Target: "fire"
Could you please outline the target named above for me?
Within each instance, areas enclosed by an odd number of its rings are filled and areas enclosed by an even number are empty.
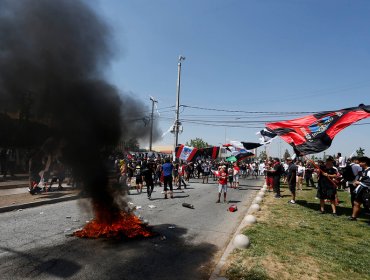
[[[86,224],[84,228],[73,233],[74,236],[85,238],[121,238],[125,237],[129,238],[142,237],[148,237],[153,236],[153,232],[146,228],[146,227],[139,218],[134,215],[130,213],[121,212],[111,221],[104,221],[97,219],[95,219]]]

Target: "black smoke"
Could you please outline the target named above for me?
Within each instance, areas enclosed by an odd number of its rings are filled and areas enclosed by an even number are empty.
[[[106,207],[120,208],[120,205],[114,205],[112,195],[108,190],[108,170],[104,162],[108,153],[122,138],[147,137],[150,131],[149,127],[143,116],[148,115],[148,108],[131,97],[123,97],[115,87],[104,81],[104,69],[108,66],[113,54],[110,28],[91,8],[81,1],[75,0],[0,0],[0,111],[8,116],[44,127],[41,131],[32,129],[19,134],[23,145],[35,145],[35,138],[49,139],[46,144],[38,143],[44,153],[51,153],[60,150],[66,163],[71,166],[75,176],[81,180],[95,203],[102,203]],[[25,124],[17,126],[17,130],[28,129],[33,126]],[[15,131],[8,131],[11,135]]]

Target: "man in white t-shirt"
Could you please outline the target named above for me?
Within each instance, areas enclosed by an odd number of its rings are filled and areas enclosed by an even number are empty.
[[[338,167],[340,172],[341,170],[342,169],[346,166],[346,161],[345,157],[342,156],[341,153],[339,153],[337,154],[338,160]]]
[[[351,168],[354,176],[355,176],[354,180],[350,181],[348,181],[348,186],[350,191],[351,197],[351,201],[352,207],[353,209],[354,204],[354,200],[356,195],[353,191],[357,188],[356,187],[354,184],[359,178],[361,174],[362,170],[362,168],[359,164],[359,160],[358,157],[352,157],[351,160]]]

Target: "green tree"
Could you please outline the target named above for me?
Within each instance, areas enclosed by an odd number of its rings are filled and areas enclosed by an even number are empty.
[[[360,147],[356,150],[356,152],[358,157],[363,157],[365,154],[365,149],[364,149]]]
[[[289,152],[288,149],[286,149],[283,156],[283,157],[285,161],[288,157],[292,157],[291,156]]]
[[[199,149],[204,148],[210,147],[209,146],[209,144],[202,139],[200,138],[194,138],[196,139],[192,139],[191,138],[190,143],[188,142],[187,141],[185,145],[188,146],[194,147]]]

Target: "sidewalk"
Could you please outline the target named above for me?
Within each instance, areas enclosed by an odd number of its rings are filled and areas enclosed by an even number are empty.
[[[63,183],[64,190],[57,190],[57,183],[52,187],[52,191],[48,192],[44,192],[35,195],[31,195],[28,191],[28,179],[24,179],[18,178],[21,180],[14,180],[0,181],[0,213],[34,207],[46,204],[50,204],[69,200],[78,199],[80,190],[74,189]]]

